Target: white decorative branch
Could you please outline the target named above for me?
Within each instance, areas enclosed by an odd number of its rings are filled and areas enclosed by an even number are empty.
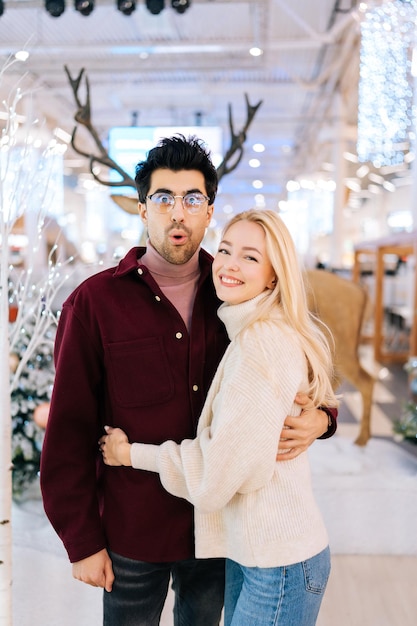
[[[11,391],[19,385],[19,378],[28,362],[45,342],[48,329],[57,322],[57,314],[52,307],[58,291],[69,276],[68,266],[74,259],[69,259],[63,263],[54,264],[53,259],[57,246],[53,247],[43,267],[34,267],[35,256],[42,246],[46,246],[43,236],[53,193],[50,176],[56,143],[52,142],[41,152],[34,140],[41,125],[28,114],[32,100],[30,93],[24,90],[24,73],[2,103],[6,119],[0,133],[0,623],[5,626],[12,626],[12,535],[11,512],[12,495],[11,436]],[[35,240],[28,243],[24,269],[14,268],[10,257],[9,242],[17,222],[22,217],[36,227]],[[12,377],[10,371],[10,355],[24,331],[27,324],[31,327],[31,334],[26,348]],[[0,70],[0,91],[5,73],[17,61],[11,56]],[[9,308],[11,303],[17,306],[17,317],[13,323],[9,323]],[[25,116],[24,126],[18,111],[23,98],[25,98]]]

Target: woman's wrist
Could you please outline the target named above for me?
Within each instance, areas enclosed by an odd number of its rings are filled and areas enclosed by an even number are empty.
[[[120,444],[119,443],[118,458],[119,462],[124,466],[132,466],[130,452],[131,448],[131,444],[128,442],[124,442]]]

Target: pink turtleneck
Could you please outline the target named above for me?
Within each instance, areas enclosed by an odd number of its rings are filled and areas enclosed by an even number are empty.
[[[177,309],[189,331],[191,324],[192,312],[195,294],[200,273],[199,262],[199,248],[189,261],[180,265],[173,264],[165,260],[153,247],[148,239],[146,253],[139,259],[139,263],[145,265],[163,293]]]

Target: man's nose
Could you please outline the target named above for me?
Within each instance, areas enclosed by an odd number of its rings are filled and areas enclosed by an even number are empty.
[[[183,203],[183,197],[181,196],[174,196],[174,205],[172,208],[171,213],[171,217],[172,221],[179,222],[180,222],[184,221],[185,213],[185,211]]]

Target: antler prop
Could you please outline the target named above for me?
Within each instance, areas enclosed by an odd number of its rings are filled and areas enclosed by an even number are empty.
[[[136,189],[135,181],[118,163],[111,159],[91,121],[90,91],[88,78],[85,76],[86,100],[83,105],[79,97],[79,92],[84,73],[83,67],[76,78],[72,78],[67,66],[63,66],[67,75],[73,92],[76,104],[78,108],[74,117],[76,122],[86,128],[92,137],[99,151],[99,155],[88,153],[78,148],[75,142],[77,127],[72,132],[71,145],[76,153],[89,159],[90,172],[95,180],[101,184],[113,187],[119,187],[128,186]],[[235,133],[233,122],[231,104],[228,105],[228,115],[231,138],[231,144],[217,170],[219,180],[225,175],[233,171],[241,161],[247,131],[258,109],[262,105],[262,100],[255,105],[250,104],[247,94],[245,94],[247,117],[245,124],[239,133]],[[137,199],[131,197],[114,194],[110,197],[125,211],[132,214],[137,213]],[[93,170],[96,163],[103,165],[107,168],[115,170],[121,177],[120,181],[103,180]],[[235,157],[234,161],[230,164],[231,157]]]
[[[88,77],[85,77],[86,91],[86,100],[85,105],[81,102],[78,95],[81,82],[84,72],[84,67],[80,72],[77,78],[73,79],[67,67],[63,66],[66,72],[78,107],[74,117],[76,121],[87,129],[93,138],[96,145],[100,153],[100,156],[95,155],[85,152],[76,146],[75,142],[77,127],[74,128],[71,140],[71,144],[76,153],[89,159],[90,167],[90,172],[96,181],[104,185],[114,187],[128,186],[136,189],[135,181],[124,169],[119,166],[117,162],[110,158],[91,121],[90,91]],[[123,179],[119,181],[112,181],[104,180],[95,174],[93,170],[96,163],[103,165],[118,172]]]
[[[248,97],[245,92],[245,98],[247,110],[247,117],[245,125],[239,133],[235,135],[232,114],[232,109],[230,103],[228,106],[229,127],[231,136],[231,144],[217,170],[219,180],[225,175],[234,170],[240,162],[243,155],[243,147],[246,140],[246,133],[258,109],[261,105],[263,101],[259,101],[256,105],[250,105]],[[228,165],[229,160],[237,153],[237,157],[232,165]]]

